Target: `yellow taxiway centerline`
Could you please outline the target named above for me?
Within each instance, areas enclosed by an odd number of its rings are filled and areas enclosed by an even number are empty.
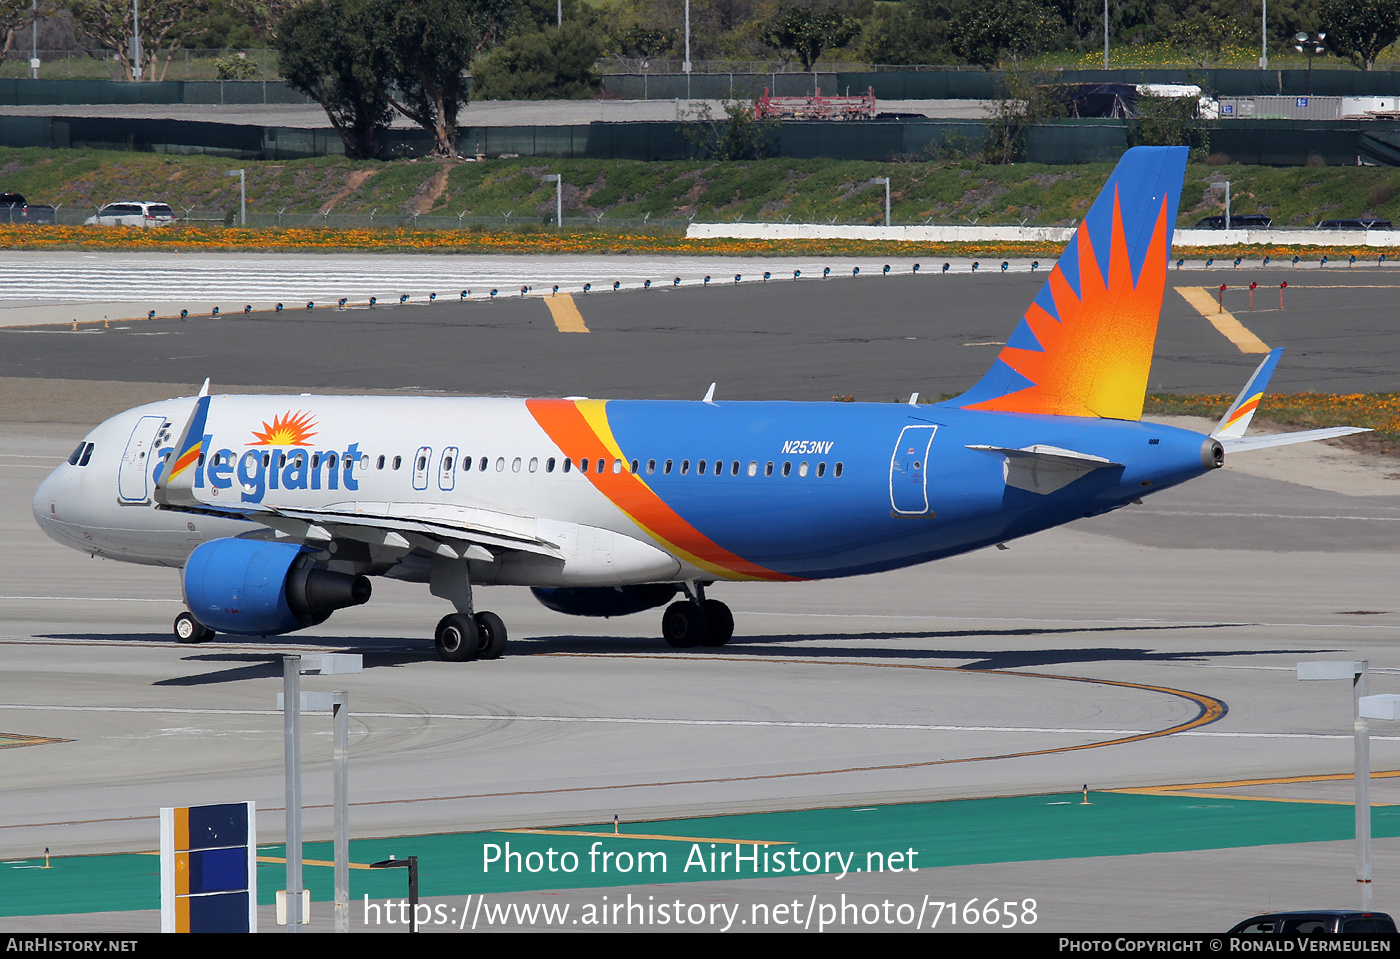
[[[572,333],[588,333],[589,331],[571,295],[566,293],[548,295],[543,298],[550,311],[554,322],[559,332]]]
[[[1228,339],[1243,353],[1266,354],[1270,351],[1268,346],[1253,333],[1243,326],[1231,313],[1222,310],[1210,291],[1202,287],[1175,287],[1176,291],[1223,335]]]

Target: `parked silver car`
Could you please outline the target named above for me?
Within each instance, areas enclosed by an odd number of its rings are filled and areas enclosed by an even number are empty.
[[[94,216],[86,218],[84,225],[150,227],[170,226],[176,222],[175,214],[169,204],[140,201],[120,201],[105,205]]]

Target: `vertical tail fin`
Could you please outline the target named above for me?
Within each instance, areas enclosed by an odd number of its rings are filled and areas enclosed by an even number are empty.
[[[1140,147],[1127,150],[1076,231],[1070,243],[988,373],[973,388],[949,404],[968,409],[1137,420],[1141,415],[1165,285],[1171,240],[1189,151],[1184,147]]]

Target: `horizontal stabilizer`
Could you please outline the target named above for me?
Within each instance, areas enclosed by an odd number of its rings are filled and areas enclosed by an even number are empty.
[[[1098,456],[1051,446],[1038,444],[1019,449],[970,444],[967,448],[1000,455],[1003,459],[1004,480],[1008,486],[1045,495],[1052,493],[1085,475],[1098,469],[1122,465]]]
[[[1270,352],[1257,368],[1211,435],[1222,441],[1243,437],[1262,399],[1263,394],[1283,352],[1283,348],[1276,348]]]
[[[1333,427],[1312,430],[1248,437],[1226,437],[1217,435],[1227,453],[1295,444],[1299,443],[1322,440],[1371,431],[1367,428],[1355,427]]]

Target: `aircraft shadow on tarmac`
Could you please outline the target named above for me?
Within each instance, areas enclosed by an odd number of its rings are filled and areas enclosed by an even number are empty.
[[[707,654],[782,659],[796,658],[940,664],[971,671],[1041,668],[1103,662],[1171,663],[1212,658],[1272,655],[1316,655],[1334,653],[1335,649],[1196,649],[1178,650],[1101,646],[1043,649],[910,649],[896,645],[871,648],[807,644],[856,641],[897,643],[902,640],[1034,637],[1067,634],[1194,631],[1228,628],[1236,624],[1188,624],[1053,628],[1022,627],[996,630],[888,631],[856,633],[778,634],[745,637],[720,649],[687,651],[693,656]],[[195,686],[281,677],[283,655],[274,651],[210,651],[181,657],[186,663],[237,664],[210,672],[155,681],[153,686]],[[514,640],[512,650],[516,656],[563,654],[635,656],[671,656],[675,653],[652,638],[560,635]],[[389,637],[351,642],[329,637],[316,645],[338,652],[362,653],[366,670],[438,660],[431,644]],[[169,644],[168,634],[56,634],[40,637],[47,639]],[[441,664],[443,669],[490,670],[492,661],[463,664]],[[309,637],[298,637],[296,648],[303,651],[311,642]],[[367,641],[380,647],[366,649]]]

